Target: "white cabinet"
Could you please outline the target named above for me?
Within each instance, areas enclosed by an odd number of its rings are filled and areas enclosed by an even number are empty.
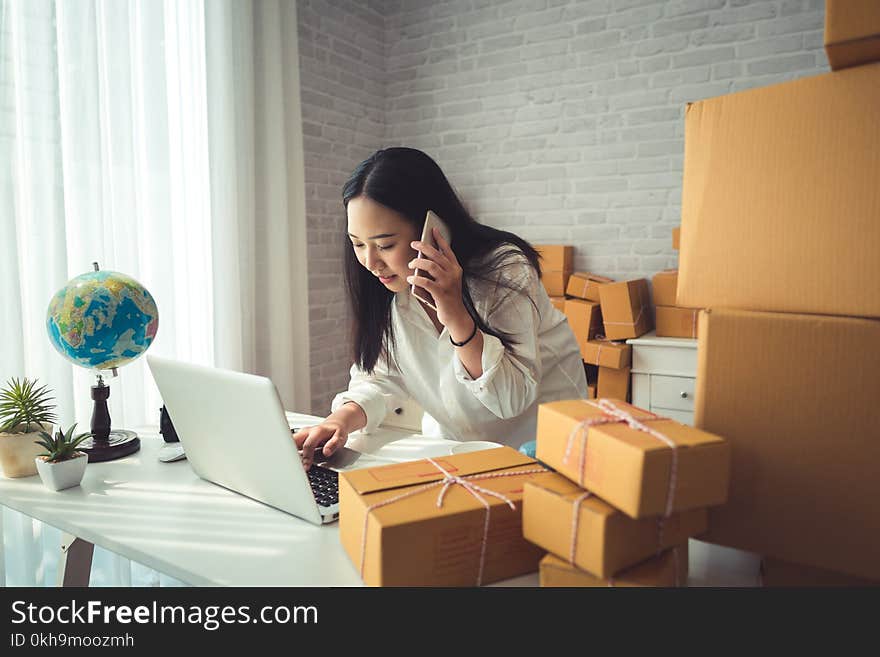
[[[697,363],[697,339],[658,337],[651,332],[641,337],[627,340],[632,347],[632,401],[634,405],[688,424],[693,424],[695,383]]]

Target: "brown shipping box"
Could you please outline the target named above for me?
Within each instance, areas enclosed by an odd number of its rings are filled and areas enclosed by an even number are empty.
[[[880,124],[877,119],[880,102],[880,64],[872,64],[692,103],[686,108],[681,243],[677,305],[696,308],[721,307],[781,312],[880,317],[880,220]]]
[[[592,301],[599,302],[599,288],[601,285],[613,282],[613,279],[586,272],[574,272],[569,279],[566,291],[567,295]]]
[[[680,246],[680,227],[675,227],[672,232],[672,245],[674,250],[679,250]]]
[[[687,585],[688,569],[688,544],[684,543],[627,569],[609,578],[599,578],[586,571],[570,565],[567,561],[548,553],[539,563],[539,583],[541,587],[678,587]]]
[[[549,473],[528,481],[523,488],[523,533],[526,539],[567,561],[571,558],[572,542],[575,546],[574,565],[601,578],[609,577],[656,554],[662,550],[682,543],[706,529],[707,513],[705,508],[676,513],[665,519],[660,517],[635,519],[629,517],[593,494],[585,498],[586,491],[559,474]]]
[[[763,587],[880,587],[880,582],[851,576],[835,572],[788,562],[768,557],[763,557],[761,565],[761,578]]]
[[[663,306],[657,305],[655,310],[656,336],[664,337],[698,338],[698,316],[701,309]]]
[[[568,321],[577,341],[583,357],[586,342],[601,333],[603,324],[600,304],[580,299],[566,299],[564,309]]]
[[[627,367],[619,369],[599,366],[597,389],[597,397],[604,398],[619,399],[629,401],[630,397],[630,390],[631,368]]]
[[[724,438],[668,419],[641,419],[659,417],[619,400],[601,400],[593,402],[584,399],[541,403],[538,410],[536,455],[538,459],[632,517],[640,518],[660,515],[666,513],[674,451],[662,440],[649,433],[633,428],[622,422],[598,424],[586,427],[583,422],[613,419],[600,407],[600,402],[610,403],[666,437],[675,444],[677,470],[672,489],[673,511],[723,504],[727,498],[730,461],[730,444]]]
[[[588,399],[596,399],[597,393],[597,383],[588,383]]]
[[[715,309],[701,313],[695,403],[695,426],[725,436],[732,448],[730,495],[727,505],[710,510],[710,528],[703,540],[781,559],[880,581],[880,513],[876,512],[880,483],[880,405],[877,400],[880,383],[880,321],[824,316],[765,313]]]
[[[642,279],[607,284],[600,287],[600,301],[603,315],[604,331],[604,337],[614,340],[639,337],[653,328],[653,319],[651,311],[647,281]]]
[[[589,340],[584,345],[582,352],[583,360],[588,363],[614,369],[622,369],[630,366],[632,354],[632,347],[624,342],[620,341],[598,340]]]
[[[491,511],[460,484],[451,484],[438,507],[444,474],[427,459],[361,469],[340,473],[340,510],[339,533],[341,544],[368,586],[476,586],[535,571],[543,552],[522,537],[522,491],[524,483],[536,474],[525,471],[547,471],[533,460],[509,447],[486,450],[432,459],[452,475],[466,478],[471,475],[509,473],[505,476],[471,478],[474,484],[502,495],[515,504],[512,510],[503,499],[482,493]],[[489,521],[481,578],[480,567],[486,517]],[[369,510],[373,506],[408,493],[412,495]]]
[[[552,270],[542,270],[541,281],[549,297],[564,297],[566,286],[571,272]]]
[[[541,281],[550,297],[564,297],[567,284],[573,268],[573,245],[533,245],[541,257]]]
[[[880,61],[880,3],[876,0],[826,0],[824,42],[825,50],[831,69],[836,70],[873,62]]]
[[[534,244],[533,246],[538,252],[541,257],[541,267],[542,271],[564,271],[570,274],[573,270],[573,246],[569,245],[540,245]]]
[[[565,296],[551,296],[550,300],[553,306],[561,312],[565,313],[564,312]]]
[[[660,271],[652,277],[653,301],[656,306],[676,306],[676,292],[678,273],[677,269]]]

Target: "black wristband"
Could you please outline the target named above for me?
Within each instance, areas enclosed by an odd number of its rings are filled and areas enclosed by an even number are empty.
[[[476,323],[474,320],[474,328],[472,333],[467,339],[462,342],[455,342],[452,338],[450,333],[449,337],[450,341],[453,346],[458,347],[462,347],[468,344],[475,336],[478,328]]]

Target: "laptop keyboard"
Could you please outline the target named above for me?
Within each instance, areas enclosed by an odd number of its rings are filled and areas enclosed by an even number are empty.
[[[320,506],[330,506],[338,503],[338,472],[321,466],[312,465],[308,471],[308,476],[310,484],[316,500]]]

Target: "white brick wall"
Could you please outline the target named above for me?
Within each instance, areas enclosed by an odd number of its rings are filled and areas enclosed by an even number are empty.
[[[341,265],[346,223],[341,198],[342,185],[356,164],[382,145],[385,126],[385,90],[384,21],[381,3],[360,2],[356,0],[301,0],[297,5],[303,127],[305,158],[307,228],[309,245],[309,307],[312,413],[327,414],[334,393],[347,387],[350,356],[347,311]]]
[[[648,275],[677,263],[670,230],[679,223],[683,140],[683,108],[688,101],[828,71],[822,40],[824,5],[823,0],[565,0],[408,0],[387,15],[387,143],[420,147],[437,159],[474,213],[485,223],[515,231],[534,242],[565,241],[576,245],[576,266],[620,278]]]
[[[339,199],[342,182],[357,162],[381,145],[406,145],[424,149],[441,164],[473,213],[483,222],[514,231],[535,242],[565,241],[576,245],[576,266],[619,278],[646,276],[677,263],[670,230],[679,223],[683,142],[683,109],[686,102],[828,71],[822,44],[824,0],[387,0],[305,0],[298,3],[299,15],[310,251],[309,267],[313,413],[327,412],[331,393],[346,386],[349,357],[339,265],[345,223]]]

